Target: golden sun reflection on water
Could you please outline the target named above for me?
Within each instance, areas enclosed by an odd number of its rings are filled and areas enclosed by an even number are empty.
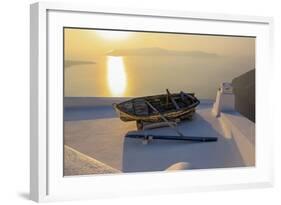
[[[127,79],[124,62],[122,57],[107,56],[107,80],[110,91],[112,95],[112,96],[117,97],[123,96],[125,92],[127,84]]]

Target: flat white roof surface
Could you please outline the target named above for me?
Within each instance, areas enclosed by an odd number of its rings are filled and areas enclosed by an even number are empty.
[[[136,130],[135,122],[123,122],[116,116],[115,112],[111,106],[86,107],[82,108],[77,107],[65,109],[64,120],[64,144],[84,154],[123,172],[161,171],[166,169],[172,165],[179,162],[185,162],[189,163],[191,169],[217,168],[236,167],[246,166],[234,138],[224,136],[224,134],[221,123],[218,118],[214,117],[211,112],[213,102],[207,101],[200,104],[192,121],[186,121],[179,123],[179,130],[185,135],[195,136],[218,137],[218,141],[214,142],[195,142],[162,140],[153,140],[153,142],[146,145],[139,139],[124,138],[127,132]],[[147,131],[147,133],[151,133],[161,135],[177,135],[170,127],[166,127]]]

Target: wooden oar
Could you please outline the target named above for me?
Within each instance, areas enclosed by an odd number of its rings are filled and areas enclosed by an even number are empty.
[[[184,136],[178,129],[178,128],[168,121],[166,117],[159,111],[149,102],[146,99],[145,101],[149,107],[159,114],[161,118],[162,119],[181,137],[171,136],[166,136],[152,135],[148,135],[153,139],[157,139],[174,140],[182,140],[197,141],[206,142],[217,141],[217,137],[206,137],[188,136]],[[146,137],[140,134],[128,134],[125,136],[133,138],[139,138]]]
[[[179,108],[180,109],[179,105],[178,105],[172,96],[168,89],[166,89],[167,95],[169,99],[170,99],[172,103],[178,111]]]
[[[147,135],[135,133],[128,133],[127,132],[126,137],[130,138],[139,139],[154,140],[152,139],[169,140],[176,140],[187,141],[204,142],[212,142],[217,141],[217,137],[207,137],[189,136],[181,136],[163,135],[159,135],[151,134]]]
[[[159,114],[162,120],[164,120],[169,126],[170,127],[180,136],[183,137],[185,136],[178,130],[178,128],[168,121],[164,115],[154,107],[151,103],[146,100],[145,101],[149,107]]]

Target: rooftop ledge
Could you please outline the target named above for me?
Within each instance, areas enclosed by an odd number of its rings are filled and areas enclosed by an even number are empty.
[[[222,112],[219,117],[222,124],[223,130],[227,138],[233,138],[235,141],[246,166],[254,166],[255,164],[255,124],[243,116],[236,112]]]

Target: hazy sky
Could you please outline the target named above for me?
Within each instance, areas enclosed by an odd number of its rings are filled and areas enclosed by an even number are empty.
[[[122,96],[137,96],[159,94],[164,93],[167,87],[173,92],[183,91],[188,92],[194,92],[201,98],[214,98],[216,90],[221,82],[231,81],[235,77],[255,68],[255,38],[199,35],[158,33],[144,32],[110,31],[101,31],[86,29],[65,29],[64,35],[65,85],[65,96],[97,96],[101,97]]]

